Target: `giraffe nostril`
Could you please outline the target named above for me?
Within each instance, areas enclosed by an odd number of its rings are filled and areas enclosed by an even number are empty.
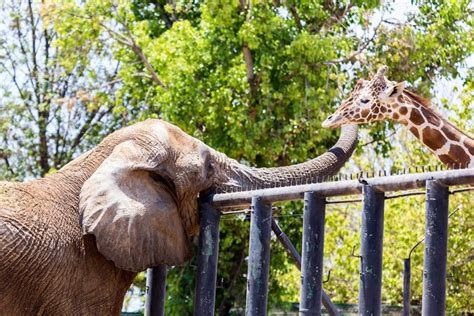
[[[333,118],[333,115],[330,115],[327,119],[329,120]]]

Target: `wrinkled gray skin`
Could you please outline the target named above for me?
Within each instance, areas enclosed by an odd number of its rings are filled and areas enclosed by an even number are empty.
[[[221,190],[231,188],[263,187],[292,183],[316,176],[334,174],[351,155],[355,145],[357,130],[355,126],[345,127],[336,146],[318,158],[299,165],[278,168],[258,169],[244,166],[207,146],[171,124],[157,120],[149,120],[120,130],[107,137],[94,149],[79,157],[54,174],[38,180],[22,183],[0,182],[0,315],[44,314],[49,315],[119,315],[125,293],[137,272],[161,263],[172,265],[182,264],[191,257],[190,240],[198,231],[197,194],[207,189]]]

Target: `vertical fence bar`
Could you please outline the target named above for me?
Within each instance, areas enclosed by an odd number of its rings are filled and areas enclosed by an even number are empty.
[[[359,294],[359,315],[380,315],[381,311],[381,290],[382,268],[383,227],[384,223],[384,193],[377,191],[369,185],[363,186],[364,202],[362,217],[361,240],[361,268]]]
[[[322,284],[323,264],[324,240],[325,208],[325,198],[319,197],[314,192],[307,192],[304,196],[303,237],[302,250],[302,262],[301,269],[302,273],[301,280],[300,303],[299,315],[321,315]]]
[[[252,207],[250,233],[249,258],[248,262],[247,285],[246,308],[246,315],[251,316],[262,316],[266,315],[268,290],[268,281],[270,254],[270,241],[271,233],[272,211],[271,204],[265,201],[260,197],[254,197],[252,200]]]
[[[422,306],[422,315],[429,316],[445,315],[446,283],[447,248],[448,232],[448,218],[449,192],[448,188],[433,180],[428,180],[426,186],[427,190],[426,201],[425,244],[424,257],[423,287]]]
[[[301,257],[296,249],[289,239],[287,235],[282,231],[275,219],[272,219],[272,229],[275,234],[294,261],[299,270],[301,270]],[[341,316],[341,315],[337,308],[323,289],[322,292],[322,302],[324,306],[328,312],[330,316]]]
[[[167,269],[166,265],[162,264],[152,268],[147,269],[146,284],[145,314],[147,316],[165,316],[165,311],[166,281]]]
[[[203,316],[214,315],[216,288],[218,249],[219,249],[219,230],[220,212],[216,209],[212,207],[206,196],[200,200],[200,225],[199,246],[197,262],[197,274],[194,307],[194,315],[199,316]]]
[[[404,261],[403,285],[403,311],[402,315],[405,316],[409,316],[410,312],[410,301],[411,289],[410,285],[411,275],[411,259],[407,257]]]

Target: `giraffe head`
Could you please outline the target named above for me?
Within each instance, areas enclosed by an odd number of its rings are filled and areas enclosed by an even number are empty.
[[[322,123],[322,127],[332,128],[336,128],[342,125],[353,123],[361,124],[370,122],[381,121],[391,116],[394,110],[391,105],[395,103],[397,98],[402,94],[405,86],[404,82],[399,83],[388,81],[384,76],[388,68],[387,66],[382,66],[371,80],[358,80],[356,85],[350,96],[344,100],[337,110]]]

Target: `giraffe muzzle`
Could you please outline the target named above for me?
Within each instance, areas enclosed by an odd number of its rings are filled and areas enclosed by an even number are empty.
[[[322,127],[325,128],[336,128],[340,126],[343,120],[343,118],[341,115],[335,114],[331,114],[326,120],[322,122]]]

